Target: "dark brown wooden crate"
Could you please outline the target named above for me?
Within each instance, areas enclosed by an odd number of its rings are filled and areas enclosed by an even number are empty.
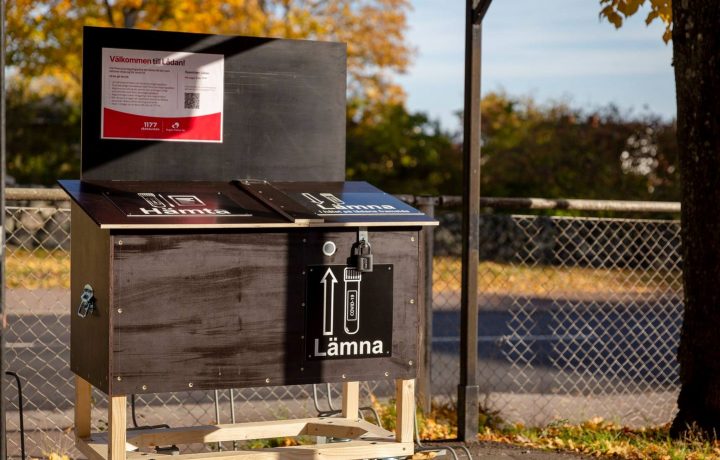
[[[308,265],[327,264],[344,264],[357,237],[356,231],[295,230],[276,232],[243,231],[239,232],[176,233],[144,235],[116,234],[113,251],[112,370],[111,394],[176,391],[192,389],[207,389],[340,381],[388,378],[411,378],[415,375],[418,295],[418,231],[371,230],[370,237],[377,263],[394,264],[393,352],[391,358],[347,359],[328,361],[307,361],[304,355],[304,328],[305,270]],[[332,257],[324,256],[320,248],[326,240],[335,241],[339,251]]]

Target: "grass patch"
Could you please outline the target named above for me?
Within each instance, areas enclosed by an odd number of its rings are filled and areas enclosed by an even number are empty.
[[[457,437],[456,407],[452,404],[437,405],[433,402],[433,409],[430,414],[425,414],[418,408],[416,412],[418,423],[418,427],[421,439],[432,440],[452,439]],[[396,413],[395,400],[391,399],[386,403],[379,402],[375,397],[371,395],[372,406],[377,412],[380,418],[383,428],[390,431],[394,431],[396,424]],[[368,422],[375,423],[375,418],[367,418]]]
[[[720,459],[720,442],[704,440],[701,436],[692,435],[680,440],[672,440],[669,435],[669,425],[650,428],[631,429],[604,420],[599,417],[577,425],[564,422],[556,422],[544,428],[528,428],[518,425],[503,429],[493,429],[486,427],[479,435],[479,440],[504,443],[545,450],[573,452],[593,456],[611,456],[618,458],[633,460],[687,460]]]
[[[483,293],[488,294],[523,296],[544,296],[569,297],[587,295],[633,295],[670,292],[679,294],[681,290],[680,272],[665,273],[649,270],[598,269],[577,267],[568,268],[544,266],[531,267],[493,262],[482,262],[479,266],[478,280]],[[62,250],[50,251],[39,249],[31,251],[20,248],[9,248],[6,254],[6,270],[8,287],[33,289],[70,288],[70,258],[68,253]],[[435,257],[434,262],[433,284],[435,292],[460,291],[461,266],[460,259],[455,257]]]
[[[70,257],[68,253],[62,250],[52,251],[38,249],[31,251],[21,248],[7,249],[5,258],[6,270],[6,283],[9,288],[43,289],[56,288],[70,288]]]
[[[542,296],[617,295],[638,295],[662,292],[680,293],[682,288],[680,271],[674,272],[664,272],[648,269],[619,269],[543,266],[528,266],[493,262],[480,262],[478,270],[478,280],[482,293],[489,294],[524,296]],[[434,261],[433,274],[433,285],[436,292],[452,290],[460,291],[461,269],[460,259],[455,257],[435,257]]]
[[[595,418],[580,424],[571,424],[566,421],[558,421],[542,428],[531,428],[518,424],[512,425],[503,421],[498,412],[480,406],[478,440],[486,442],[493,442],[534,449],[559,452],[568,452],[597,457],[609,457],[632,460],[720,460],[720,441],[711,441],[704,439],[699,435],[691,435],[679,440],[671,439],[669,435],[669,424],[657,427],[643,428],[629,428],[599,418]],[[421,440],[445,440],[457,438],[456,413],[455,403],[441,405],[433,405],[432,413],[425,415],[418,411],[418,418]],[[395,425],[395,414],[394,401],[390,400],[387,404],[372,401],[380,416],[386,429],[393,430]]]

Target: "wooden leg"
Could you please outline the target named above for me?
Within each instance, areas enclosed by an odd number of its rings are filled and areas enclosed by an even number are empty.
[[[406,380],[398,379],[396,382],[396,411],[397,415],[396,426],[396,442],[413,442],[415,407],[415,398],[414,391],[415,379]]]
[[[342,401],[342,416],[349,419],[357,419],[359,414],[359,382],[355,381],[355,382],[343,382]]]
[[[75,436],[79,438],[85,438],[90,436],[91,432],[91,396],[92,388],[91,384],[80,377],[76,375],[75,382],[75,407],[74,411],[75,423]]]
[[[109,403],[109,427],[108,460],[125,460],[126,456],[126,450],[127,406],[127,396],[111,396]]]

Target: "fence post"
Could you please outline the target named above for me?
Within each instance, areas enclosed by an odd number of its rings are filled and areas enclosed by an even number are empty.
[[[434,245],[434,226],[425,226],[421,232],[420,239],[421,260],[422,268],[421,272],[423,279],[419,280],[422,284],[423,288],[421,311],[419,317],[420,326],[419,343],[418,390],[418,398],[419,404],[424,413],[429,413],[431,409],[432,398],[431,375],[432,328],[433,310],[433,267]],[[434,217],[435,207],[439,200],[437,197],[425,196],[420,196],[415,198],[415,203],[422,212],[429,217]]]
[[[465,59],[465,79],[463,121],[463,215],[462,234],[463,238],[462,265],[460,365],[460,381],[458,387],[458,440],[468,442],[477,442],[479,401],[477,372],[478,290],[479,233],[481,144],[480,138],[481,62],[481,25],[483,17],[492,0],[466,0]]]
[[[0,460],[5,460],[7,455],[5,417],[5,396],[3,392],[5,371],[7,367],[5,355],[5,332],[4,328],[6,311],[5,292],[5,267],[4,263],[5,257],[5,174],[6,154],[5,150],[6,134],[5,89],[5,1],[1,1],[0,6],[0,228],[2,232],[0,236],[0,377],[0,413]]]

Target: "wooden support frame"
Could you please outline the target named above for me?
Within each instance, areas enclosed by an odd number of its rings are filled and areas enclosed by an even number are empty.
[[[366,458],[407,457],[414,455],[413,430],[415,407],[414,388],[415,380],[396,379],[397,417],[397,426],[395,434],[359,418],[359,382],[343,382],[342,416],[184,427],[140,430],[127,433],[126,396],[114,396],[109,399],[108,432],[91,433],[91,385],[81,377],[76,378],[75,423],[76,446],[90,460],[139,460],[148,458],[148,448],[180,444],[209,443],[307,435],[323,437],[350,438],[349,442],[307,445],[253,450],[224,451],[209,453],[174,455],[175,460],[203,460],[216,458],[222,460],[313,460],[321,457],[334,460],[350,460]],[[152,458],[171,455],[171,453],[152,453]]]

